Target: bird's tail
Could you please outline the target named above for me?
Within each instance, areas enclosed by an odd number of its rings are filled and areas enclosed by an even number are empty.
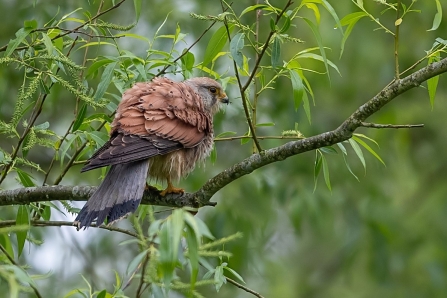
[[[90,226],[92,222],[96,219],[97,226],[101,225],[107,217],[108,224],[122,217],[128,213],[136,210],[140,202],[144,192],[149,164],[148,160],[142,160],[112,166],[101,184],[79,213],[73,224],[79,229]]]

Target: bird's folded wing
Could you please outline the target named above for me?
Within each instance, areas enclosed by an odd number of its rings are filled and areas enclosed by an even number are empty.
[[[148,83],[137,83],[123,94],[123,98],[112,125],[112,135],[110,140],[91,157],[82,171],[85,171],[100,167],[150,158],[157,155],[161,155],[184,148],[192,148],[201,143],[205,136],[212,133],[212,123],[211,116],[204,111],[202,99],[191,88],[182,83],[177,83],[165,78],[157,78]]]

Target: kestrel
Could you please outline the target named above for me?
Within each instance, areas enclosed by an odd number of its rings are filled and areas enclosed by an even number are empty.
[[[154,78],[151,82],[137,83],[124,93],[111,126],[110,139],[98,150],[93,155],[82,169],[82,172],[101,167],[112,165],[105,178],[96,191],[82,209],[73,223],[78,229],[89,226],[95,219],[98,226],[106,220],[110,223],[137,209],[145,190],[147,177],[160,181],[167,180],[167,188],[160,193],[163,196],[169,193],[181,193],[185,190],[173,186],[171,182],[185,176],[193,170],[197,162],[203,160],[210,154],[213,144],[213,116],[219,109],[219,103],[229,103],[228,98],[219,83],[212,79],[204,77],[187,79],[182,82],[175,82],[166,78]]]

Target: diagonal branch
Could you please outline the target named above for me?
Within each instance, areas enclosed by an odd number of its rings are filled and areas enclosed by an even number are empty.
[[[216,205],[209,201],[215,193],[233,181],[252,172],[257,169],[274,162],[281,161],[289,157],[302,153],[338,143],[349,139],[357,128],[362,126],[364,121],[398,96],[430,79],[447,71],[447,57],[437,62],[431,64],[412,74],[400,80],[396,80],[387,86],[375,96],[356,110],[336,129],[303,139],[289,142],[281,146],[266,150],[259,154],[254,154],[208,180],[196,193],[186,193],[182,195],[168,195],[164,197],[159,196],[157,192],[145,192],[142,202],[148,204],[178,207],[189,206],[196,207]],[[69,200],[82,201],[87,200],[94,191],[95,187],[87,186],[54,186],[52,187],[39,187],[0,191],[0,205],[25,204],[32,202],[58,200]]]

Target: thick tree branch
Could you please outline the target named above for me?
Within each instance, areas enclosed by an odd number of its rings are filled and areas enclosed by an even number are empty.
[[[440,61],[429,65],[400,80],[395,80],[367,102],[361,106],[338,127],[334,130],[304,139],[289,142],[281,146],[266,150],[258,154],[254,154],[217,175],[208,181],[196,193],[186,193],[182,195],[169,195],[162,197],[156,192],[149,190],[145,192],[142,203],[148,204],[178,207],[187,206],[198,207],[216,205],[209,200],[219,190],[233,181],[252,172],[257,169],[274,162],[280,161],[295,155],[327,146],[333,145],[351,138],[353,133],[365,120],[399,95],[421,84],[431,78],[441,74],[447,72],[447,57]],[[97,187],[87,186],[53,186],[51,187],[39,187],[0,191],[0,205],[25,204],[32,202],[59,200],[86,201]]]
[[[0,206],[26,204],[36,202],[62,200],[79,201],[86,201],[93,194],[97,187],[95,186],[71,186],[53,185],[55,186],[31,187],[0,191]],[[199,204],[191,194],[182,195],[176,194],[169,194],[163,197],[158,194],[160,193],[150,188],[145,191],[142,200],[142,204],[176,207],[183,207],[185,206],[198,207],[206,205],[211,206],[217,205],[213,202],[207,202],[204,204]]]
[[[34,220],[30,220],[29,225],[35,227],[57,227],[68,226],[73,227],[73,222],[69,221],[56,221]],[[126,234],[135,238],[139,238],[137,234],[131,231],[113,226],[107,225],[100,225],[99,227],[94,223],[89,226],[91,228],[98,228],[115,232]],[[0,221],[0,228],[2,228],[16,225],[16,220],[4,220]]]

